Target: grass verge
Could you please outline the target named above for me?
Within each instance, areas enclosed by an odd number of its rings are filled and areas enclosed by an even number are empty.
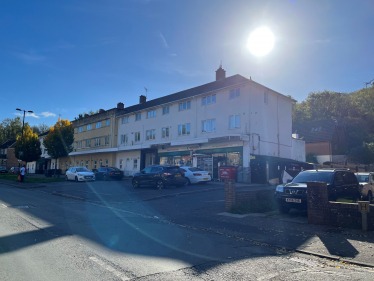
[[[266,194],[258,194],[251,199],[247,201],[242,203],[236,204],[230,209],[230,213],[237,214],[259,213],[265,213],[275,211],[277,210],[277,206],[272,194],[268,193],[264,193]]]
[[[25,183],[37,183],[56,182],[60,182],[65,180],[65,178],[63,176],[59,178],[38,178],[26,175],[25,178]],[[9,180],[16,182],[18,182],[17,177],[18,179],[18,175],[16,174],[0,174],[0,179]]]

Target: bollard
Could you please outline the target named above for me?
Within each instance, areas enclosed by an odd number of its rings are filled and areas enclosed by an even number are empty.
[[[358,204],[358,208],[361,213],[362,217],[362,229],[363,231],[367,231],[368,227],[367,218],[367,213],[370,212],[370,206],[369,201],[359,201]]]

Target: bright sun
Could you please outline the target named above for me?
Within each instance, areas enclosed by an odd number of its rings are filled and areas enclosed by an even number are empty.
[[[268,53],[273,48],[274,44],[274,38],[273,34],[268,28],[264,27],[256,29],[254,32],[253,31],[250,35],[248,42],[248,47],[251,53],[257,56],[262,56]]]

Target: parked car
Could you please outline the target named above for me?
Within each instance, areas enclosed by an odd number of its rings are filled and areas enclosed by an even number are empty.
[[[210,181],[211,181],[211,177],[209,173],[210,172],[208,172],[196,167],[190,167],[184,166],[186,167],[180,167],[180,169],[184,172],[186,180],[186,185],[194,184],[196,183],[200,183],[200,182],[205,184]]]
[[[19,172],[19,167],[11,167],[11,170],[10,168],[9,173],[18,174]]]
[[[8,173],[8,171],[5,166],[0,166],[0,173]]]
[[[94,181],[95,179],[95,174],[88,169],[84,167],[70,167],[66,172],[66,181],[70,180],[81,181]]]
[[[144,169],[140,173],[136,173],[133,177],[132,183],[134,188],[138,188],[142,185],[152,185],[156,187],[156,189],[162,189],[166,186],[182,186],[186,185],[186,179],[183,171],[179,166],[163,165],[151,165]]]
[[[366,200],[372,202],[374,197],[374,173],[365,173],[361,172],[355,174],[358,180],[361,187],[361,198],[362,200]]]
[[[95,174],[97,180],[103,180],[105,181],[111,179],[121,180],[124,176],[124,172],[119,169],[115,167],[102,167],[98,169],[98,170]]]
[[[320,170],[309,170],[300,172],[291,182],[277,186],[274,196],[278,206],[279,211],[282,213],[288,213],[291,208],[302,209],[300,210],[307,209],[307,182],[327,182],[328,198],[330,201],[334,201],[338,198],[342,197],[346,198],[350,198],[354,200],[359,200],[361,196],[361,192],[359,183],[353,172],[348,169],[322,169]]]

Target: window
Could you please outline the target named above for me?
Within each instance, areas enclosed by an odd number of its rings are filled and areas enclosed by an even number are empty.
[[[4,154],[3,151],[4,153],[3,149],[1,149],[1,153],[0,154]]]
[[[119,161],[119,165],[120,169],[123,169],[123,159],[120,159]]]
[[[88,161],[86,159],[86,164],[85,166],[88,170]]]
[[[102,159],[100,159],[99,164],[101,168],[102,166]]]
[[[86,129],[87,131],[92,130],[92,124],[90,124],[86,126]]]
[[[128,134],[124,134],[126,135],[121,135],[121,143],[128,143]]]
[[[169,114],[169,106],[165,107],[163,107],[163,115],[168,114]]]
[[[191,107],[191,103],[189,100],[188,102],[184,102],[179,104],[179,111],[186,110],[186,109],[190,109]]]
[[[155,131],[154,129],[152,130],[147,130],[146,133],[146,140],[150,140],[155,139]]]
[[[82,126],[78,128],[78,132],[83,132],[83,126]]]
[[[108,159],[105,159],[105,167],[108,167]]]
[[[69,167],[71,167],[71,162],[69,162]]]
[[[148,111],[147,114],[147,118],[148,118],[156,117],[156,110],[151,110],[153,111]]]
[[[208,132],[215,131],[216,129],[216,120],[214,119],[210,119],[212,120],[206,120],[202,121],[202,132]]]
[[[106,122],[106,126],[109,126],[110,124],[110,119],[107,119]]]
[[[101,122],[97,122],[96,125],[96,129],[99,128],[101,128],[101,124],[102,126]]]
[[[5,149],[4,152],[4,154],[7,154],[7,149]]]
[[[82,147],[82,141],[77,141],[77,149],[81,149]]]
[[[141,113],[137,113],[139,114],[136,114],[136,121],[142,120],[141,119]]]
[[[179,125],[178,128],[178,132],[179,136],[186,135],[190,135],[190,124],[182,124],[184,125]]]
[[[86,140],[85,147],[88,148],[90,147],[91,141],[92,140]]]
[[[211,104],[212,103],[216,103],[216,95],[214,95],[210,96],[204,97],[202,101],[203,105]]]
[[[95,147],[100,146],[100,138],[96,138],[95,141]]]
[[[264,103],[267,104],[268,104],[268,93],[266,92],[264,92]]]
[[[240,115],[231,115],[229,120],[230,120],[229,128],[232,129],[236,128],[240,128]]]
[[[79,161],[76,161],[76,165],[78,168],[79,164]]]
[[[122,119],[122,124],[129,123],[129,117],[125,117],[123,118]]]
[[[108,146],[109,144],[109,136],[106,136],[105,139],[105,146]]]
[[[163,127],[162,130],[162,138],[168,138],[169,136],[169,127]]]
[[[97,169],[97,160],[95,160],[94,163],[94,169]]]
[[[235,89],[231,90],[230,91],[230,99],[232,99],[236,97],[239,97],[240,95],[240,88]]]
[[[83,160],[81,160],[81,167],[83,167]]]
[[[133,169],[137,169],[138,165],[138,159],[134,159],[133,162]]]
[[[136,132],[135,135],[135,142],[139,142],[140,140],[140,132]]]

